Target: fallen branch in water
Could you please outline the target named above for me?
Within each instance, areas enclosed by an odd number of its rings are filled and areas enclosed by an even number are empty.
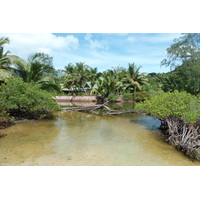
[[[106,115],[113,115],[126,114],[131,113],[135,113],[137,112],[132,110],[124,111],[113,110],[111,111],[103,114]]]
[[[135,113],[135,111],[133,110],[123,111],[117,110],[113,110],[108,107],[104,104],[98,104],[100,105],[96,105],[85,107],[80,107],[66,108],[63,110],[68,111],[73,111],[88,112],[93,112],[100,109],[107,111],[106,112],[102,114],[105,115],[115,115],[122,114],[131,113]]]

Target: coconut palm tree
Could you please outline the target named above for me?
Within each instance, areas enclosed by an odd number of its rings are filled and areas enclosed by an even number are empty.
[[[84,64],[83,62],[78,62],[80,63],[76,63],[75,70],[76,68],[75,73],[76,74],[74,74],[77,80],[76,80],[78,84],[78,85],[80,88],[84,86],[82,85],[87,81],[89,77],[88,78],[89,74],[89,66]]]
[[[5,54],[3,50],[3,45],[7,43],[9,43],[9,39],[7,38],[0,38],[0,68],[3,69],[7,67],[10,63],[10,58],[9,60],[8,54],[11,52],[7,51]]]
[[[148,80],[145,75],[145,73],[140,73],[139,71],[141,68],[141,66],[137,67],[134,63],[130,64],[129,65],[128,70],[126,76],[123,80],[126,86],[126,89],[130,89],[131,90],[135,93],[137,90],[141,91],[142,89],[142,85],[146,85],[148,84]]]
[[[23,59],[15,61],[15,66],[14,71],[16,76],[22,78],[24,82],[31,83],[40,84],[40,87],[43,89],[50,90],[54,90],[59,91],[60,89],[59,84],[55,81],[54,76],[55,71],[52,64],[52,58],[47,55],[49,54],[39,53],[35,53],[29,57],[27,61],[21,60]]]
[[[43,53],[36,53],[30,56],[29,57],[27,61],[22,60],[22,59],[15,62],[15,66],[14,71],[15,69],[16,76],[21,77],[24,81],[25,82],[29,83],[34,82],[39,82],[43,77],[49,75],[47,74],[53,72],[54,69],[53,68],[51,65],[51,59],[53,59],[49,57],[50,60],[49,61],[45,61],[43,58],[44,56],[48,57],[48,55]]]
[[[97,81],[97,87],[96,91],[100,94],[106,96],[107,96],[112,93],[116,93],[120,90],[119,89],[123,87],[122,82],[118,79],[113,71],[114,70],[108,70],[102,74]]]
[[[115,76],[116,77],[120,80],[121,80],[125,77],[126,73],[126,68],[121,67],[117,66],[118,67],[112,67],[112,71],[114,72]]]
[[[81,89],[85,83],[86,82],[88,81],[90,76],[91,76],[90,69],[90,67],[89,66],[84,64],[84,62],[78,62],[80,63],[76,63],[76,65],[68,64],[69,65],[65,67],[65,73],[66,71],[65,79],[64,81],[67,88],[76,87],[77,89]]]
[[[12,71],[11,64],[12,64],[16,61],[20,59],[20,58],[14,55],[10,55],[10,52],[8,51],[4,53],[4,50],[3,45],[10,43],[9,38],[0,38],[0,80],[1,82],[5,82],[10,78],[12,77]]]
[[[5,82],[10,78],[14,76],[15,76],[16,69],[12,67],[18,63],[23,63],[23,60],[17,56],[15,55],[11,55],[9,50],[4,53],[3,45],[8,44],[9,44],[10,41],[9,38],[5,37],[6,38],[0,38],[0,80],[1,82]]]

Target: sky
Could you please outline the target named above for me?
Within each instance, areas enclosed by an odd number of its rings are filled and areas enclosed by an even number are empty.
[[[99,72],[104,71],[113,67],[123,67],[127,68],[129,63],[135,63],[136,66],[142,66],[141,72],[151,73],[152,72],[161,73],[170,71],[170,69],[160,65],[161,61],[166,57],[166,49],[172,44],[174,39],[180,37],[181,33],[0,33],[0,37],[9,37],[10,43],[4,46],[5,51],[9,50],[13,54],[18,56],[25,60],[32,54],[36,52],[43,52],[48,54],[53,57],[53,64],[56,69],[64,69],[65,66],[70,63],[74,64],[78,62],[83,62],[91,67],[97,67]]]

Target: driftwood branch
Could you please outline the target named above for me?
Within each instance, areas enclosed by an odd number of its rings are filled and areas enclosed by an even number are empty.
[[[96,105],[84,107],[77,107],[65,108],[66,111],[72,111],[87,112],[92,112],[97,110],[102,109],[106,111],[106,112],[102,114],[105,115],[116,115],[128,113],[135,113],[135,111],[133,110],[123,111],[117,110],[113,110],[108,107],[104,104],[98,104],[100,105]]]

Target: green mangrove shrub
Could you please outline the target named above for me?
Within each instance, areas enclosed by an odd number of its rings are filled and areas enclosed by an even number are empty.
[[[124,92],[122,95],[123,95],[123,100],[128,101],[129,100],[133,100],[134,96],[133,98],[133,93]]]
[[[15,118],[16,119],[39,119],[50,118],[55,117],[53,116],[52,111],[60,109],[59,108],[56,102],[49,93],[43,90],[39,89],[39,86],[28,83],[26,83],[20,78],[11,78],[6,84],[2,84],[0,90],[0,96],[1,102],[3,106],[3,110],[0,112],[3,112]]]
[[[135,92],[134,95],[134,100],[138,102],[143,101],[148,98],[149,98],[149,96],[147,92],[145,91],[141,91],[139,92]]]
[[[111,101],[116,101],[118,98],[118,96],[113,93],[112,93],[108,95],[108,100]]]
[[[183,151],[192,151],[198,148],[200,151],[200,146],[199,142],[200,136],[199,122],[200,116],[200,99],[197,97],[185,92],[174,91],[173,93],[167,92],[168,93],[163,92],[159,92],[159,94],[152,96],[148,100],[136,104],[135,109],[140,112],[144,112],[161,120],[162,124],[166,127],[167,131],[168,139],[169,143],[175,146]]]

